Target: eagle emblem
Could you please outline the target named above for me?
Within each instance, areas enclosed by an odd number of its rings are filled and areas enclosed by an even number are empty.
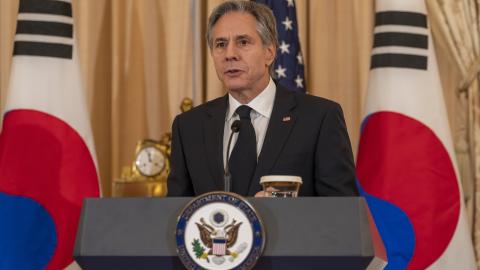
[[[208,270],[231,269],[252,269],[262,254],[265,244],[265,231],[260,218],[254,208],[242,197],[233,193],[217,191],[203,194],[191,200],[185,207],[178,217],[175,235],[177,246],[177,253],[186,269],[204,269]]]
[[[235,251],[230,250],[236,244],[238,237],[239,229],[243,222],[238,222],[234,219],[227,225],[228,216],[225,211],[218,210],[213,212],[210,216],[210,225],[202,216],[199,221],[195,223],[199,231],[201,243],[200,243],[199,239],[195,239],[192,243],[193,249],[197,258],[204,259],[210,263],[209,256],[215,256],[211,258],[215,264],[222,264],[225,260],[224,256],[230,256],[230,261],[233,262],[240,252],[241,253],[247,247],[246,242],[239,245]]]

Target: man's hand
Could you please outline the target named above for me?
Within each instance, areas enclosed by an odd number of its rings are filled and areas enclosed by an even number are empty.
[[[268,197],[272,197],[270,193],[270,196],[266,192],[262,190],[262,191],[257,192],[254,197]],[[267,191],[271,193],[272,192],[278,191],[279,190],[272,187],[269,187],[268,186]]]
[[[258,192],[253,196],[256,197],[266,197],[266,192],[264,191],[260,191]]]

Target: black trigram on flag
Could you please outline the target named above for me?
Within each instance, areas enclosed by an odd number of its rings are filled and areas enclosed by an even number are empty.
[[[371,63],[371,69],[377,68],[388,67],[408,68],[415,69],[427,70],[428,58],[427,59],[429,41],[427,19],[426,15],[421,13],[393,11],[376,12],[374,40]]]
[[[56,1],[52,0],[20,0],[18,20],[13,54],[16,55],[42,56],[72,59],[73,43],[73,23],[71,2],[63,0]]]

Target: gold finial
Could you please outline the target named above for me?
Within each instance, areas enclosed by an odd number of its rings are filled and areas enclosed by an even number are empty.
[[[183,99],[181,104],[180,107],[181,111],[184,112],[191,110],[193,107],[193,103],[192,99],[191,99],[187,97]]]

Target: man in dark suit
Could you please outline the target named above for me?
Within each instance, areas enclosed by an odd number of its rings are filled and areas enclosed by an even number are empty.
[[[210,14],[207,32],[207,40],[217,73],[228,94],[193,109],[176,117],[173,124],[171,170],[168,180],[168,196],[195,196],[206,192],[224,190],[224,174],[227,163],[226,158],[231,153],[228,163],[232,176],[232,191],[245,196],[262,196],[259,178],[265,175],[294,175],[302,177],[303,182],[298,196],[353,196],[358,195],[355,183],[354,165],[351,147],[342,111],[337,103],[321,98],[299,93],[290,92],[274,82],[270,76],[278,45],[275,20],[269,8],[263,5],[248,1],[229,1],[221,4]],[[227,148],[232,126],[236,122],[241,123],[239,133],[233,134],[232,147]]]

